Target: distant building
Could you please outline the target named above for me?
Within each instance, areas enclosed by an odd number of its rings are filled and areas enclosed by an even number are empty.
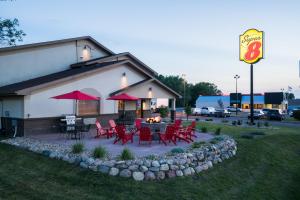
[[[196,101],[196,106],[197,108],[206,107],[212,107],[219,108],[223,106],[224,108],[228,106],[238,106],[239,108],[246,109],[250,109],[250,95],[248,94],[234,93],[230,93],[230,95],[218,96],[199,96],[197,100]],[[287,102],[285,102],[283,93],[281,92],[267,92],[263,94],[257,93],[259,94],[254,94],[254,109],[273,108],[277,108],[285,110],[287,107]]]
[[[294,100],[289,100],[288,103],[288,111],[295,109],[300,109],[300,99],[292,99]]]

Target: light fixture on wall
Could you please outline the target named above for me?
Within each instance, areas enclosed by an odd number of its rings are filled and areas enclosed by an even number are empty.
[[[82,54],[81,59],[85,61],[85,60],[89,60],[91,57],[91,47],[87,45],[84,45],[82,52]]]
[[[148,98],[152,98],[153,96],[152,91],[152,87],[149,87],[148,92]]]
[[[123,74],[122,72],[121,84],[121,88],[123,88],[127,87],[127,81],[126,72],[124,72]]]

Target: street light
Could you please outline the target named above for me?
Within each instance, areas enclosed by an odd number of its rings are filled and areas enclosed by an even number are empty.
[[[234,78],[235,80],[236,78],[236,103],[235,101],[236,105],[236,116],[238,112],[238,99],[237,86],[237,80],[241,77],[239,75],[235,75]]]
[[[182,74],[183,83],[184,89],[183,87],[184,92],[183,90],[184,94],[183,93],[184,102],[184,108],[186,105],[186,96],[185,98],[186,94],[185,96],[186,91],[185,93],[186,88],[184,87],[186,87],[185,82],[186,74]]]

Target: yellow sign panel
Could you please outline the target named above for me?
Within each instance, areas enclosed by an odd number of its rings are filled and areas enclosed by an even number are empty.
[[[263,31],[259,31],[255,29],[250,29],[246,31],[245,30],[244,34],[240,35],[239,49],[240,53],[240,60],[245,62],[251,64],[257,63],[259,60],[263,58],[263,51],[264,49],[263,44],[264,46],[263,39]]]

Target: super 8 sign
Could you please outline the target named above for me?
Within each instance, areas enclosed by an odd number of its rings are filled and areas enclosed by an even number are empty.
[[[264,48],[263,45],[264,45],[263,41],[264,39],[264,35],[263,31],[259,31],[255,29],[250,29],[246,31],[241,35],[240,36],[240,40],[239,44],[240,52],[240,60],[245,62],[251,64],[257,63],[259,60],[263,58],[264,51],[263,53]]]

